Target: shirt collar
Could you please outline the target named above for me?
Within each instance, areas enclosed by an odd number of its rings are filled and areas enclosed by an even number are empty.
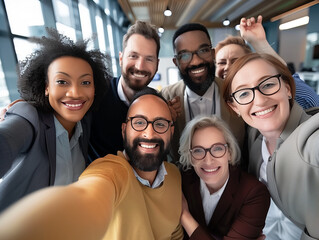
[[[78,140],[82,135],[83,131],[82,126],[80,121],[78,122],[77,122],[75,126],[75,130],[70,141],[70,147],[72,148],[73,146]],[[54,115],[54,121],[56,132],[56,138],[63,136],[64,133],[68,138],[68,133],[67,131],[58,120]]]
[[[205,182],[201,179],[200,180],[200,187],[203,194],[206,195],[213,197],[214,196],[220,198],[222,195],[227,184],[228,182],[229,178],[229,176],[224,184],[219,190],[212,194],[210,194],[209,190]]]
[[[202,98],[207,100],[212,101],[212,97],[214,92],[215,83],[213,82],[209,88],[207,90],[203,96],[200,96],[193,91],[187,86],[186,87],[186,93],[190,102],[195,102],[197,100]]]
[[[119,80],[118,87],[117,85],[117,90],[120,100],[124,102],[128,107],[130,103],[129,101],[125,95],[122,85],[123,77],[121,76]]]

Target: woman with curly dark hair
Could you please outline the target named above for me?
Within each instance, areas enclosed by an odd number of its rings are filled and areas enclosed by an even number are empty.
[[[110,78],[108,63],[109,57],[97,50],[86,50],[88,41],[80,41],[75,43],[67,37],[60,34],[55,29],[47,29],[48,37],[34,38],[30,40],[40,45],[40,49],[34,52],[19,64],[18,73],[19,73],[18,88],[23,101],[16,103],[8,110],[5,121],[0,122],[0,177],[2,181],[0,185],[0,212],[4,209],[22,197],[41,188],[53,185],[65,185],[76,181],[89,162],[87,155],[88,142],[90,134],[90,111],[96,108],[103,95],[107,91]]]

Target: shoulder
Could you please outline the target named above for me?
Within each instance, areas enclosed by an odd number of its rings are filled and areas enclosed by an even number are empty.
[[[238,168],[232,168],[230,171],[230,184],[234,184],[231,182],[235,182],[237,186],[237,190],[239,194],[245,196],[243,195],[254,197],[261,196],[265,197],[269,197],[269,193],[266,186],[262,183],[258,181],[256,177],[247,173],[243,171]]]
[[[185,85],[183,80],[179,80],[178,82],[171,85],[169,85],[165,87],[161,90],[161,94],[166,98],[172,98],[176,96],[184,95]]]

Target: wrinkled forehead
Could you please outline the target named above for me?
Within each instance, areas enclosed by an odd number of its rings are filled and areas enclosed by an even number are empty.
[[[168,120],[172,120],[171,114],[169,109],[167,103],[160,98],[154,95],[143,95],[135,100],[131,105],[128,111],[128,117],[140,116],[144,116],[146,119],[151,120],[158,118],[163,118]]]

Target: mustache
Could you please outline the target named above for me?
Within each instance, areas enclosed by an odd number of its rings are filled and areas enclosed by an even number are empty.
[[[187,72],[193,70],[200,68],[205,67],[209,68],[210,67],[209,63],[203,63],[198,65],[187,67],[186,70]]]
[[[137,138],[133,140],[133,145],[137,146],[139,142],[155,143],[159,144],[159,145],[163,144],[164,146],[164,141],[161,139],[153,138],[153,139]]]
[[[141,71],[135,68],[136,67],[132,67],[128,69],[130,70],[128,71],[138,74],[150,76],[152,74],[150,72],[146,71]]]

